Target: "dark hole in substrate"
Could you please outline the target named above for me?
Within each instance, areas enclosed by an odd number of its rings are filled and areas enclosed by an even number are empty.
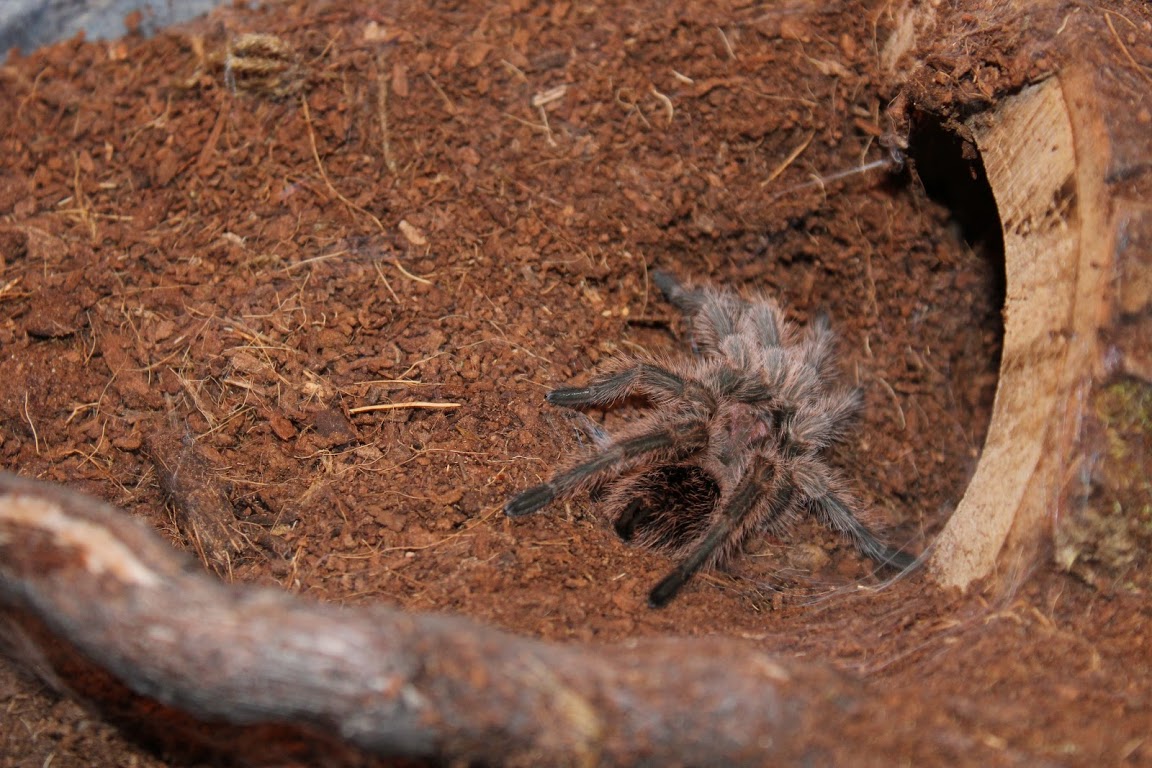
[[[944,205],[951,211],[963,239],[975,250],[1003,262],[1004,247],[998,209],[979,151],[972,141],[947,128],[933,117],[922,115],[914,124],[909,136],[908,155],[914,175],[918,177],[929,197]]]
[[[986,283],[983,287],[995,307],[1003,308],[1006,294],[1006,278],[1003,233],[997,205],[978,149],[971,140],[948,128],[932,115],[920,114],[914,119],[909,138],[908,156],[912,173],[919,180],[928,196],[949,209],[959,235],[975,254],[988,261],[994,267],[986,272]],[[997,350],[1003,345],[1003,318],[998,318],[995,323],[998,336]]]

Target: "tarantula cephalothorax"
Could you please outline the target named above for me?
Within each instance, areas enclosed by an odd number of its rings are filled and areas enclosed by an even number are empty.
[[[905,570],[915,558],[879,541],[858,517],[842,476],[823,459],[827,447],[840,440],[860,406],[860,392],[833,386],[833,336],[823,315],[802,331],[785,320],[779,306],[767,296],[745,300],[732,293],[704,287],[685,287],[665,272],[655,272],[654,283],[689,319],[693,356],[659,361],[646,357],[619,357],[585,387],[556,389],[547,395],[548,402],[568,407],[608,406],[636,393],[648,399],[653,410],[613,435],[593,427],[594,450],[563,468],[548,481],[512,497],[504,507],[508,517],[524,516],[584,489],[600,491],[602,505],[622,538],[672,551],[680,563],[650,591],[649,602],[654,608],[667,604],[698,569],[730,562],[754,530],[781,530],[800,513],[808,512],[852,541],[861,553],[884,565]]]

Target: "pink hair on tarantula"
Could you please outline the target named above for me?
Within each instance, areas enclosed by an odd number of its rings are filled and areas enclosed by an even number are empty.
[[[593,450],[569,462],[548,481],[510,498],[504,508],[510,518],[533,513],[551,502],[586,490],[604,489],[600,504],[622,538],[671,552],[679,564],[649,592],[650,606],[665,606],[698,570],[730,563],[754,531],[783,531],[802,514],[809,514],[853,543],[860,552],[882,565],[903,570],[914,564],[915,558],[881,542],[859,519],[858,506],[840,473],[826,462],[826,449],[842,439],[861,406],[860,391],[834,385],[833,335],[823,315],[801,330],[787,321],[777,303],[768,297],[745,299],[731,292],[683,285],[666,272],[655,272],[653,281],[689,321],[692,354],[661,361],[637,356],[615,358],[584,387],[556,389],[546,396],[549,403],[573,408],[610,406],[632,395],[644,396],[652,408],[613,435],[593,430]]]

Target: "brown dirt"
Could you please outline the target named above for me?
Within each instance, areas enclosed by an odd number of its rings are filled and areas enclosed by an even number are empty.
[[[11,59],[0,72],[0,111],[11,116],[0,137],[0,461],[4,468],[81,488],[149,520],[181,548],[189,545],[163,495],[153,458],[193,440],[235,511],[236,549],[215,564],[227,580],[270,583],[321,600],[457,612],[543,639],[617,641],[648,635],[720,633],[755,639],[771,652],[825,660],[899,687],[927,688],[969,713],[981,739],[1008,761],[1084,765],[1152,762],[1148,582],[1143,574],[1102,592],[1043,567],[1006,598],[941,594],[919,575],[881,588],[868,563],[816,524],[756,542],[728,573],[703,575],[664,611],[648,610],[645,594],[670,565],[662,556],[621,545],[585,498],[512,523],[499,510],[508,494],[539,481],[578,440],[571,420],[541,400],[548,388],[577,380],[617,350],[673,348],[680,328],[648,280],[650,268],[779,297],[797,321],[827,308],[841,337],[844,376],[866,390],[867,412],[840,460],[890,539],[921,551],[948,518],[974,469],[990,414],[998,364],[1002,270],[993,241],[966,243],[952,213],[927,195],[915,174],[874,171],[821,185],[811,180],[888,156],[880,144],[891,85],[879,69],[879,49],[894,24],[883,4],[723,8],[687,0],[629,9],[514,0],[428,9],[416,2],[376,11],[354,2],[291,2],[256,11],[230,11],[150,40],[62,44]],[[84,712],[5,667],[0,670],[0,765],[163,764]]]

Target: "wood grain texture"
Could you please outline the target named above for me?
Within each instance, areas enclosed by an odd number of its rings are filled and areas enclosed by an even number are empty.
[[[449,615],[413,615],[381,607],[344,608],[308,602],[276,590],[221,583],[123,512],[63,488],[0,472],[0,645],[6,654],[164,749],[229,755],[234,762],[264,763],[303,758],[331,765],[354,765],[390,757],[508,764],[745,764],[821,762],[844,733],[877,730],[880,711],[869,707],[863,684],[825,666],[772,658],[735,639],[652,640],[600,648],[554,645],[515,636]],[[861,742],[862,757],[873,748]]]

